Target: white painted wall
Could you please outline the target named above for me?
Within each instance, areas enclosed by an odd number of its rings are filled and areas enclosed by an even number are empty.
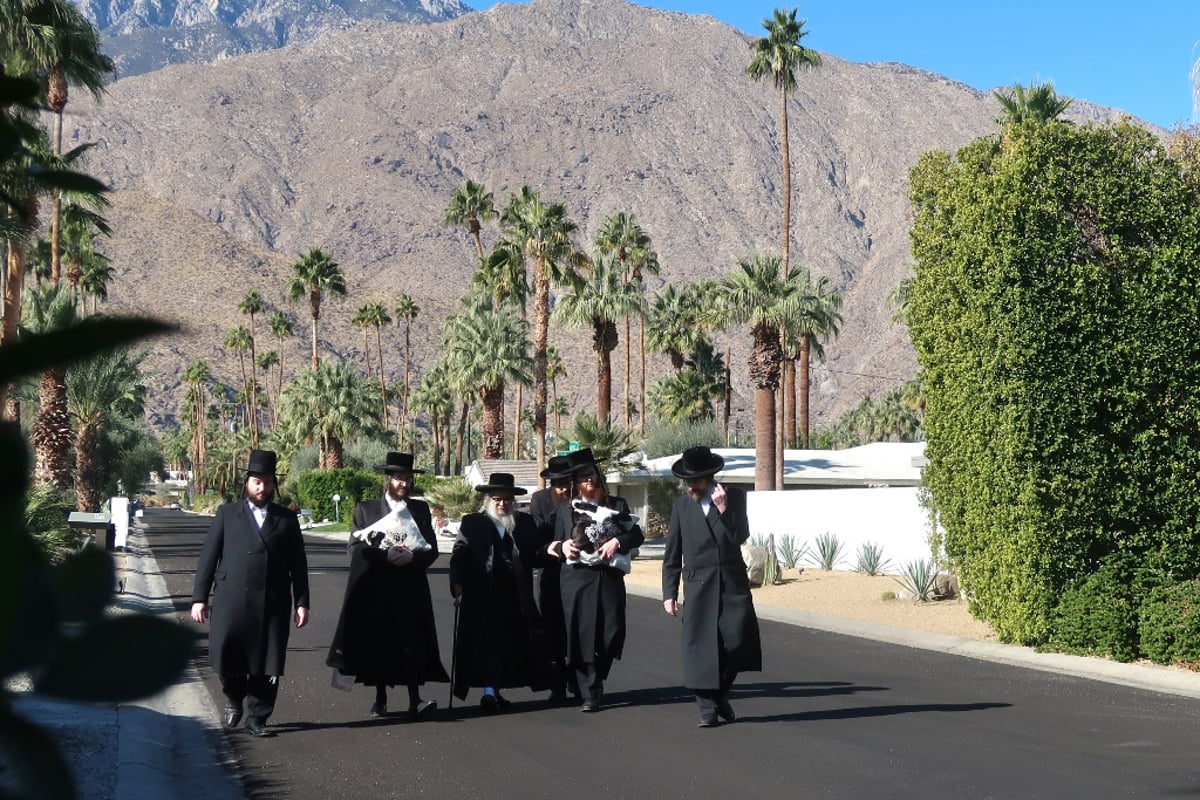
[[[788,534],[812,548],[815,537],[827,532],[835,534],[844,544],[844,560],[839,569],[853,569],[860,544],[870,541],[882,545],[885,558],[890,560],[889,572],[898,573],[910,561],[927,560],[931,557],[927,531],[928,514],[918,503],[918,487],[818,489],[781,492],[748,492],[748,515],[752,537],[774,533],[777,539]]]

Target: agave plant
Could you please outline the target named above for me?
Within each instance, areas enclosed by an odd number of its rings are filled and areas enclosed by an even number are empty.
[[[810,557],[813,563],[819,568],[826,571],[833,570],[842,561],[844,550],[844,544],[838,536],[830,532],[826,532],[814,538],[814,549]]]
[[[872,576],[879,575],[890,566],[890,559],[884,558],[882,545],[872,542],[864,542],[859,546],[856,556],[856,562],[855,571]]]
[[[808,546],[791,535],[785,535],[778,539],[779,562],[781,567],[788,569],[793,568],[809,554]]]
[[[914,561],[905,564],[897,580],[901,585],[916,601],[927,602],[935,599],[934,595],[937,577],[937,571],[932,560]]]

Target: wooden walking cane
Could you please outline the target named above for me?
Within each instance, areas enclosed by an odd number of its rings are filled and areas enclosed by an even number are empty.
[[[448,706],[452,710],[453,705],[456,670],[457,644],[459,621],[459,615],[461,604],[461,597],[454,597],[454,616],[452,640],[452,653],[451,670],[450,677],[451,679]]]

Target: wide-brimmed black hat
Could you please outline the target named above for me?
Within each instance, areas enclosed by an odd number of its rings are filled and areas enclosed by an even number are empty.
[[[724,467],[724,459],[719,455],[711,452],[710,448],[706,446],[696,446],[687,449],[682,453],[682,457],[673,464],[671,470],[677,477],[685,479],[707,477],[714,475]]]
[[[591,448],[583,448],[576,451],[570,452],[567,457],[570,464],[572,473],[576,472],[587,467],[597,468],[598,466],[594,458],[593,452]]]
[[[248,462],[246,468],[246,474],[270,475],[275,477],[277,468],[277,455],[274,451],[254,449],[250,451]]]
[[[405,453],[390,451],[386,454],[385,464],[376,465],[375,470],[386,474],[404,472],[418,474],[422,474],[426,471],[413,468],[414,459],[413,455],[409,453]]]
[[[570,477],[574,471],[568,456],[558,456],[556,455],[549,458],[546,468],[540,472],[540,477],[547,479],[556,479]]]
[[[516,495],[522,495],[527,494],[527,490],[515,485],[515,479],[513,474],[501,472],[495,472],[490,475],[488,483],[474,486],[475,491],[484,493],[507,492]]]

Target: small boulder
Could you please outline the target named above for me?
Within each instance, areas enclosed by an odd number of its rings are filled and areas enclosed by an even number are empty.
[[[766,548],[745,544],[741,548],[742,557],[747,566],[748,576],[751,586],[759,586],[763,585],[766,557]]]

